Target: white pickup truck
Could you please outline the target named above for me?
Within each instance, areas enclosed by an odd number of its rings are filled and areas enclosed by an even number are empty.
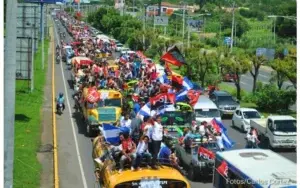
[[[275,148],[296,148],[297,146],[297,141],[296,143],[297,135],[297,128],[296,130],[297,123],[296,119],[290,116],[287,116],[280,115],[276,116],[269,116],[268,118],[260,119],[250,120],[250,126],[256,128],[258,132],[260,138],[266,138],[268,145],[270,149]]]

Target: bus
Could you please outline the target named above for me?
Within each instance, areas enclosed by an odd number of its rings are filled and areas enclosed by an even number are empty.
[[[270,150],[258,149],[237,149],[239,150],[234,150],[219,152],[216,153],[215,164],[213,179],[213,187],[216,188],[275,188],[296,188],[297,186],[296,167],[296,163],[293,162],[274,152]]]

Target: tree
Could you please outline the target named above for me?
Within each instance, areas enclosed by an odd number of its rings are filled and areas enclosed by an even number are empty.
[[[254,94],[256,90],[257,78],[259,74],[259,70],[261,66],[262,65],[266,63],[267,61],[267,59],[263,56],[258,56],[258,58],[255,54],[251,56],[252,69],[251,67],[250,72],[253,78],[253,86],[252,91]]]
[[[226,72],[229,72],[235,74],[236,79],[234,79],[234,83],[236,87],[237,91],[237,99],[241,100],[241,90],[240,83],[241,75],[247,73],[251,68],[251,62],[248,60],[246,55],[242,53],[237,53],[239,54],[235,54],[229,57],[224,59],[221,66],[223,67]]]
[[[217,58],[217,54],[214,52],[209,52],[206,50],[202,51],[202,52],[195,49],[190,49],[188,55],[187,54],[187,59],[188,61],[190,66],[189,66],[187,71],[192,77],[201,82],[201,86],[204,87],[205,85],[205,80],[207,73],[212,72],[216,73],[213,70],[213,66],[218,59]]]
[[[297,86],[297,64],[296,59],[295,59],[291,57],[287,57],[285,58],[284,59],[284,63],[282,63],[286,65],[286,68],[283,70],[285,70],[285,74],[286,76],[293,85],[296,90]]]

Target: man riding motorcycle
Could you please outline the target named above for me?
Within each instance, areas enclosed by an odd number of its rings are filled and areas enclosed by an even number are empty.
[[[65,109],[64,98],[64,96],[62,92],[58,94],[60,95],[57,97],[56,103],[57,102],[56,109],[58,112],[59,106],[59,104],[62,104],[63,110]]]

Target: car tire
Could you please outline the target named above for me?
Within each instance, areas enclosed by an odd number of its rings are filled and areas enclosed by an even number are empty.
[[[273,150],[273,148],[270,142],[270,139],[267,139],[267,148],[271,150]]]
[[[90,125],[87,125],[86,129],[86,133],[88,137],[91,137],[92,136],[92,132],[90,128]]]
[[[236,127],[233,120],[232,121],[232,127]]]
[[[247,132],[245,130],[244,124],[242,124],[241,127],[241,132],[243,133]]]
[[[188,170],[188,178],[192,181],[196,180],[195,179],[195,177],[194,168],[191,164]]]

